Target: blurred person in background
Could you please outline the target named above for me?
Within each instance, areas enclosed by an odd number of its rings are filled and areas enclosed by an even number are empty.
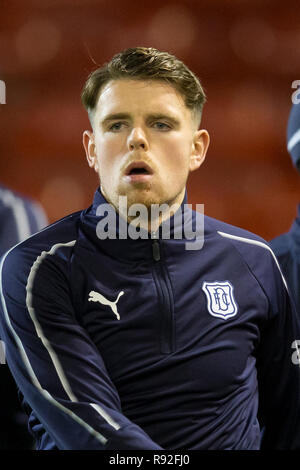
[[[257,235],[206,216],[199,232],[192,231],[193,239],[185,234],[196,226],[201,214],[186,207],[187,198],[186,185],[189,174],[202,166],[209,143],[209,133],[200,126],[205,95],[199,79],[176,57],[152,48],[132,48],[115,55],[110,62],[92,73],[84,86],[82,100],[90,118],[91,129],[83,132],[83,142],[89,166],[96,172],[98,182],[93,203],[86,209],[69,215],[12,249],[2,260],[0,270],[1,301],[0,306],[0,330],[6,342],[7,362],[24,397],[37,450],[161,450],[166,449],[213,450],[300,449],[300,370],[291,360],[291,343],[300,336],[300,325],[276,259],[268,244]],[[129,209],[147,210],[137,234],[131,216],[121,204],[120,197],[125,198]],[[164,205],[165,211],[149,223],[152,207]],[[260,428],[265,429],[261,445]],[[152,222],[158,225],[152,232]]]
[[[289,231],[280,235],[269,242],[279,262],[292,295],[295,301],[297,310],[300,316],[300,204],[298,204],[297,211],[297,215]],[[287,149],[294,165],[300,174],[300,103],[292,105],[287,124]]]
[[[15,245],[24,240],[47,225],[47,218],[42,208],[37,202],[14,191],[3,185],[0,185],[0,258],[8,250]],[[27,418],[25,413],[21,406],[21,396],[17,389],[8,367],[6,363],[0,365],[0,450],[14,450],[31,449],[33,446],[33,439],[28,429]],[[4,358],[5,348],[1,342],[3,356]]]

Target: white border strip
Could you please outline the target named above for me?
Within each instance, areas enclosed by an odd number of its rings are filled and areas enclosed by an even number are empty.
[[[56,244],[48,251],[43,251],[33,264],[28,277],[26,288],[27,295],[26,296],[26,305],[35,328],[37,335],[41,340],[43,344],[47,350],[52,360],[55,369],[62,385],[65,391],[69,398],[73,402],[77,402],[77,398],[73,393],[64,372],[61,364],[56,354],[51,345],[51,344],[45,336],[42,328],[36,317],[34,309],[32,305],[32,290],[36,274],[41,264],[48,255],[54,255],[57,250],[63,246],[67,247],[71,247],[75,245],[76,239],[67,243],[60,243]]]
[[[107,423],[111,425],[114,429],[119,430],[121,426],[112,419],[98,404],[89,403],[102,417]]]
[[[275,261],[280,273],[282,277],[283,282],[288,292],[288,289],[286,281],[284,277],[277,259],[274,253],[270,247],[266,244],[260,241],[241,237],[226,233],[218,231],[217,233],[223,237],[232,239],[246,243],[256,245],[261,247],[270,251]]]
[[[32,303],[32,290],[36,274],[41,264],[48,255],[54,255],[57,250],[62,247],[70,247],[75,246],[76,240],[65,243],[58,243],[52,246],[52,248],[48,251],[43,251],[33,264],[27,281],[26,290],[27,294],[26,299],[26,305],[38,336],[47,350],[52,360],[55,370],[66,393],[72,402],[78,402],[78,401],[72,390],[58,357],[45,335],[41,326],[37,319]],[[98,404],[90,404],[101,416],[107,423],[117,430],[120,429],[120,425],[114,421],[102,407]]]
[[[297,145],[300,140],[300,129],[298,129],[293,135],[288,142],[287,148],[289,152],[290,151]]]

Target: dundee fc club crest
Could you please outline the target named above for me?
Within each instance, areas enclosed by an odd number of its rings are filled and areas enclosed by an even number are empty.
[[[218,282],[208,282],[204,281],[202,287],[202,288],[206,295],[207,301],[207,305],[209,313],[214,316],[221,318],[225,320],[236,315],[238,310],[238,309],[233,293],[233,288],[232,284],[228,281]]]

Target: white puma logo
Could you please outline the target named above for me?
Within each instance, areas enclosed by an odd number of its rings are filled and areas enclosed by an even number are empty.
[[[88,301],[99,302],[104,305],[106,305],[110,306],[113,312],[116,316],[118,320],[120,320],[120,316],[117,310],[117,306],[116,305],[119,299],[124,293],[124,291],[121,291],[118,295],[117,299],[113,302],[112,302],[107,299],[101,294],[97,292],[93,291],[92,290],[89,294],[89,298]]]

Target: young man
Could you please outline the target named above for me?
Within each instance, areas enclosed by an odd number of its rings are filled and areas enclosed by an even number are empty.
[[[1,329],[6,342],[7,360],[30,413],[29,423],[37,442],[37,449],[97,449],[118,450],[147,449],[259,449],[260,431],[264,427],[263,448],[300,449],[300,406],[299,365],[292,345],[300,336],[300,328],[276,259],[265,241],[250,233],[205,216],[203,237],[200,216],[186,206],[186,182],[190,171],[198,169],[203,162],[209,142],[208,131],[198,128],[205,96],[199,81],[182,62],[167,53],[150,48],[136,48],[122,51],[108,64],[92,73],[85,86],[82,97],[90,117],[93,131],[84,131],[83,142],[89,164],[99,176],[100,184],[91,207],[62,219],[12,250],[3,260],[1,268]],[[164,211],[153,216],[151,209],[164,204]],[[196,234],[192,241],[185,231]]]

